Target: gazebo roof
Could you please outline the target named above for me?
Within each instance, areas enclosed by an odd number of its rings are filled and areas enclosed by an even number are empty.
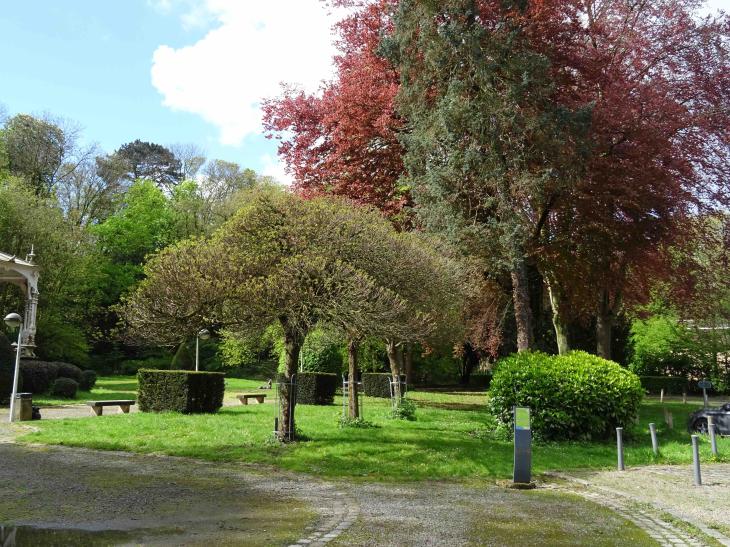
[[[34,268],[38,266],[29,262],[25,260],[20,259],[16,256],[5,254],[7,253],[0,252],[0,263],[7,263],[14,264],[22,266]]]

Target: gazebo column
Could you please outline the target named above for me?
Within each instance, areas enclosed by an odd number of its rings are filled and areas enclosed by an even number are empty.
[[[36,317],[38,305],[38,298],[39,294],[37,290],[29,284],[26,299],[22,343],[23,347],[22,356],[27,357],[34,357],[36,328]]]

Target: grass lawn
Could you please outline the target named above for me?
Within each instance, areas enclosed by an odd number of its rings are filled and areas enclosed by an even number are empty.
[[[512,442],[494,438],[492,418],[485,411],[486,394],[477,392],[450,391],[436,392],[415,391],[410,396],[418,403],[417,420],[412,422],[388,419],[389,401],[367,397],[364,401],[364,418],[376,426],[372,428],[338,428],[338,421],[341,411],[341,398],[337,398],[333,406],[297,405],[297,427],[307,440],[285,446],[271,442],[275,408],[272,404],[225,407],[216,415],[145,414],[113,415],[88,418],[40,421],[33,424],[39,431],[22,436],[21,441],[193,457],[209,460],[260,463],[331,477],[357,477],[376,480],[414,480],[460,478],[492,479],[510,477],[512,469]],[[702,405],[695,400],[685,406],[680,402],[659,403],[657,399],[648,399],[642,407],[640,424],[626,442],[625,458],[627,466],[657,463],[686,464],[691,462],[690,438],[685,429],[687,414]],[[582,468],[611,468],[616,466],[615,443],[562,442],[558,443],[536,443],[533,448],[534,472]],[[134,379],[127,377],[101,378],[89,398],[133,397]],[[231,398],[237,392],[255,390],[262,381],[229,379],[225,398]],[[648,422],[656,422],[659,431],[661,452],[660,458],[653,457],[648,431]],[[720,461],[730,462],[730,439],[719,439]],[[664,424],[664,407],[674,414],[675,428],[670,431]],[[711,459],[709,441],[703,438],[701,450],[704,462]]]

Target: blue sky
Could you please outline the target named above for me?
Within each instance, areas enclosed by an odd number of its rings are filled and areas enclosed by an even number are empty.
[[[319,0],[17,0],[4,2],[0,14],[0,52],[0,102],[10,114],[47,112],[80,123],[87,141],[97,141],[107,153],[136,138],[166,145],[174,143],[196,143],[211,157],[226,159],[283,180],[287,178],[276,158],[276,143],[261,136],[259,99],[278,95],[280,82],[294,83],[312,92],[331,73],[332,43],[330,28],[339,13],[328,14]],[[709,7],[730,10],[730,0],[709,0]]]
[[[250,41],[256,39],[265,49],[268,34],[274,40],[281,36],[271,26],[278,5],[292,0],[257,2],[233,0],[65,0],[27,0],[5,2],[0,13],[2,63],[0,67],[0,102],[10,114],[47,112],[80,123],[86,140],[98,142],[107,153],[136,138],[165,144],[193,142],[203,147],[209,156],[235,161],[247,167],[279,175],[280,168],[275,163],[276,144],[264,138],[258,130],[257,98],[277,93],[279,81],[288,80],[285,65],[275,70],[261,69],[261,51],[251,48]],[[319,49],[318,73],[310,77],[309,88],[326,76],[331,52]],[[315,1],[298,0],[307,6],[316,22],[325,25],[325,15]],[[257,3],[271,5],[266,9],[239,9]],[[228,127],[243,111],[248,117]],[[151,71],[155,64],[158,72],[154,86]],[[226,29],[223,39],[215,40]],[[263,72],[258,80],[255,71]]]

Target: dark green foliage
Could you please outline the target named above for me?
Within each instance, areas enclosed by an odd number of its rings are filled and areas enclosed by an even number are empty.
[[[368,396],[376,397],[391,398],[390,382],[393,376],[389,373],[364,373],[362,375],[363,393]],[[405,381],[405,376],[400,377],[404,383]]]
[[[659,394],[663,388],[666,394],[671,394],[676,395],[688,392],[688,382],[686,378],[679,377],[659,376],[640,376],[640,380],[643,388],[650,394]]]
[[[138,402],[140,410],[144,412],[150,412],[173,411],[183,413],[216,413],[222,405],[224,390],[224,374],[220,373],[167,370],[158,370],[140,369],[137,374],[139,386],[138,391]]]
[[[36,394],[46,393],[58,376],[58,367],[56,363],[30,360],[22,360],[20,366],[20,370],[23,382],[23,387],[24,391]]]
[[[638,376],[615,363],[584,352],[577,351],[561,356],[552,356],[537,352],[524,352],[510,356],[498,362],[490,388],[490,408],[495,417],[505,426],[511,427],[513,406],[528,406],[531,410],[533,432],[540,438],[547,440],[607,438],[613,434],[615,427],[633,425],[643,396],[643,390]]]
[[[84,370],[82,373],[80,382],[79,383],[81,390],[86,391],[90,391],[95,385],[97,381],[97,375],[95,371],[89,370]]]
[[[12,385],[14,374],[14,363],[15,353],[7,337],[0,331],[0,404],[4,404],[9,401],[12,390]]]
[[[313,373],[303,372],[296,375],[297,395],[297,403],[303,404],[328,405],[333,403],[336,389],[340,381],[340,377],[333,373]]]
[[[53,383],[51,387],[51,395],[71,399],[75,397],[79,387],[79,383],[72,379],[63,377],[58,377]]]
[[[483,372],[485,373],[473,374],[471,375],[469,381],[469,386],[473,387],[489,389],[492,379],[492,372]]]
[[[51,362],[32,360],[22,360],[20,369],[23,382],[23,389],[27,392],[38,394],[46,393],[51,387],[54,381],[58,378],[69,378],[80,384],[82,376],[82,372],[80,368],[72,364],[59,362]]]
[[[74,365],[67,363],[54,363],[57,367],[57,371],[56,375],[60,378],[68,378],[73,380],[77,382],[77,383],[81,382],[82,376],[82,370],[78,367]]]

